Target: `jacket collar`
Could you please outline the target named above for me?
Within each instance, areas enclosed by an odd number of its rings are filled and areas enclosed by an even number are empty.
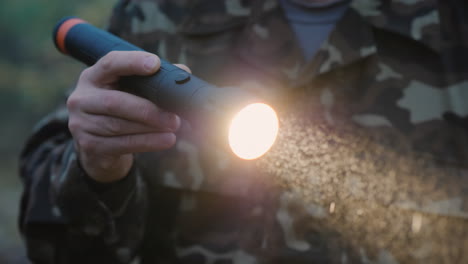
[[[252,1],[231,0],[227,1],[214,1],[219,5],[223,5],[224,15],[220,15],[218,11],[214,12],[207,12],[205,17],[198,12],[192,12],[194,20],[190,20],[181,30],[188,34],[195,33],[202,28],[212,31],[220,24],[234,27],[244,25],[245,29],[242,34],[236,52],[240,58],[268,76],[283,87],[287,87],[299,85],[309,81],[318,75],[326,73],[353,63],[376,53],[378,48],[374,39],[373,30],[378,29],[385,30],[405,37],[418,42],[435,51],[440,51],[440,37],[439,14],[437,10],[435,0],[420,1],[408,0],[353,0],[348,9],[317,52],[313,60],[309,62],[304,61],[299,44],[277,0],[260,0]],[[206,10],[207,5],[208,1],[199,1]],[[220,17],[224,22],[220,23]]]
[[[309,62],[304,61],[301,49],[293,31],[289,25],[283,11],[279,5],[275,5],[275,7],[265,11],[245,30],[242,44],[238,50],[241,58],[267,74],[283,87],[292,87],[308,82],[316,76],[350,64],[375,53],[376,49],[371,27],[363,17],[357,12],[353,6],[347,10],[330,34],[328,38],[321,46],[313,59]]]
[[[320,74],[324,74],[337,68],[345,66],[376,53],[378,48],[373,37],[374,28],[385,30],[400,35],[418,42],[434,51],[440,51],[440,36],[439,15],[434,1],[418,1],[400,0],[396,1],[384,0],[353,0],[345,13],[327,39],[322,45],[313,60],[308,63],[304,61],[293,31],[289,25],[279,5],[270,1],[265,1],[264,8],[256,21],[249,26],[245,33],[245,45],[239,51],[243,59],[262,68],[267,67],[266,71],[271,75],[284,80],[295,80],[299,83],[309,80]],[[251,8],[249,15],[254,16]]]

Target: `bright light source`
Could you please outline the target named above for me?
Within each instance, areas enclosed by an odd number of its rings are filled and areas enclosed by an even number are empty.
[[[274,110],[268,105],[261,103],[255,103],[247,106],[240,111],[234,118],[231,123],[229,131],[229,144],[233,152],[242,159],[250,160],[258,158],[268,151],[275,141],[278,131],[278,119]]]

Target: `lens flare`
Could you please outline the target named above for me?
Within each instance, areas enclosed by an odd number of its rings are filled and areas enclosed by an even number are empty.
[[[232,120],[229,131],[229,144],[233,152],[242,159],[250,160],[258,158],[268,151],[275,141],[278,131],[278,119],[274,110],[268,105],[261,103],[255,103],[247,106],[240,111]]]

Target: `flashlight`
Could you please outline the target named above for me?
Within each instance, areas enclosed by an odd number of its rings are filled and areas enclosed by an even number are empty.
[[[253,96],[243,91],[233,88],[219,88],[208,83],[162,59],[160,69],[154,74],[150,76],[136,76],[122,77],[120,81],[121,86],[124,91],[146,98],[165,110],[176,113],[188,121],[191,125],[204,131],[207,138],[214,139],[223,145],[229,147],[234,154],[243,159],[249,160],[258,158],[268,151],[275,141],[278,130],[278,121],[275,111],[269,106]],[[54,43],[60,51],[90,66],[111,51],[143,51],[142,49],[127,42],[108,32],[95,27],[85,21],[75,17],[68,17],[59,21],[55,27],[53,34]]]

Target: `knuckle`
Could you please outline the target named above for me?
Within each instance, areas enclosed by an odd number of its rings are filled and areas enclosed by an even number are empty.
[[[79,77],[78,82],[79,83],[83,82],[88,81],[91,75],[92,70],[93,72],[93,67],[89,67],[85,69],[81,72],[81,73]]]
[[[102,95],[101,100],[102,105],[106,113],[113,113],[118,108],[120,103],[118,98],[109,93],[107,93]]]
[[[114,60],[115,62],[115,57],[119,55],[117,53],[116,51],[112,51],[110,52],[100,59],[98,64],[102,71],[108,71],[113,68]]]
[[[74,93],[72,93],[68,98],[66,102],[67,109],[70,111],[76,110],[79,107],[80,103],[80,98]]]
[[[77,134],[81,129],[81,124],[74,118],[70,118],[68,124],[69,131],[73,134]]]
[[[142,105],[139,110],[141,119],[143,122],[144,123],[148,124],[151,123],[153,112],[150,106],[144,105]]]
[[[80,107],[81,109],[87,100],[87,96],[86,95],[75,90],[67,99],[66,102],[66,106],[69,112],[72,113],[80,111]]]

